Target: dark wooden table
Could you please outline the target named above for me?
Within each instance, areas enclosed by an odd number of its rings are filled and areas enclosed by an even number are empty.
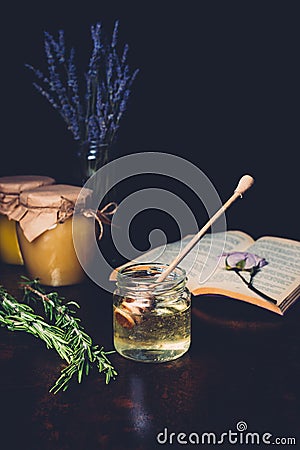
[[[276,439],[294,438],[300,446],[300,405],[299,401],[300,369],[300,302],[291,308],[283,318],[255,307],[234,300],[205,296],[193,299],[192,344],[188,353],[176,361],[156,365],[131,362],[114,353],[111,358],[120,375],[107,386],[100,375],[93,371],[80,385],[74,382],[66,392],[53,395],[48,392],[62,368],[62,362],[53,350],[47,350],[42,342],[23,332],[11,332],[1,327],[0,353],[1,449],[55,450],[140,449],[198,447],[192,444],[199,438],[199,448],[213,447],[214,437],[223,448],[239,448],[244,440],[259,439],[262,447],[264,433],[270,433],[264,438],[274,443]],[[88,280],[83,285],[55,289],[68,300],[77,300],[81,306],[79,314],[85,327],[97,343],[109,350],[113,348],[112,337],[112,296]],[[0,270],[0,283],[21,300],[18,282],[24,268],[1,265]]]

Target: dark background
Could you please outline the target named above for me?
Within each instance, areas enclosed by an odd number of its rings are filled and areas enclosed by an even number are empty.
[[[110,36],[115,19],[120,19],[119,41],[130,45],[129,60],[132,68],[140,67],[140,72],[134,86],[126,114],[122,122],[112,158],[140,151],[155,151],[171,153],[185,158],[198,166],[211,180],[223,201],[229,197],[241,175],[251,173],[257,181],[243,201],[235,204],[227,215],[228,228],[245,230],[255,237],[273,234],[300,240],[298,219],[299,83],[299,32],[297,2],[253,1],[208,1],[204,2],[142,1],[98,1],[81,2],[11,2],[3,7],[1,33],[2,128],[1,145],[2,159],[0,175],[29,174],[35,173],[54,176],[58,182],[67,182],[75,144],[62,119],[32,86],[33,75],[23,67],[26,62],[40,68],[44,68],[43,34],[45,30],[55,34],[59,29],[64,29],[67,46],[75,46],[79,63],[85,71],[91,45],[90,26],[100,20]],[[197,211],[199,201],[186,194],[184,198]]]
[[[53,176],[60,182],[68,181],[74,142],[61,118],[32,87],[32,74],[24,69],[25,62],[42,68],[44,61],[43,30],[55,33],[61,28],[65,30],[67,43],[76,47],[81,63],[90,50],[89,26],[99,20],[110,34],[115,19],[120,19],[120,41],[129,43],[131,65],[140,69],[112,157],[142,151],[160,151],[179,155],[197,165],[212,181],[223,201],[229,198],[241,174],[250,173],[257,179],[254,187],[227,212],[228,228],[245,230],[255,237],[272,234],[300,240],[298,218],[299,87],[299,1],[190,1],[158,0],[146,1],[81,0],[37,1],[9,1],[1,6],[1,154],[0,175],[40,173]],[[105,388],[96,377],[54,399],[46,392],[57,374],[58,364],[55,354],[13,332],[3,336],[1,373],[3,424],[1,442],[7,442],[7,448],[20,448],[18,440],[22,439],[23,448],[99,448],[101,442],[125,448],[129,439],[139,439],[144,426],[146,439],[151,439],[166,423],[172,431],[225,431],[235,426],[231,419],[246,420],[251,431],[269,431],[280,436],[295,436],[299,428],[299,310],[292,309],[283,323],[244,303],[202,298],[195,305],[204,316],[194,316],[192,352],[173,366],[147,367],[133,365],[114,355],[120,379]],[[66,288],[62,296],[79,302],[84,325],[107,350],[111,348],[110,301],[92,284],[87,292],[85,285]],[[160,223],[152,223],[152,211],[137,219],[137,227],[147,236],[147,227],[165,224],[175,233],[163,214],[159,215]],[[16,271],[7,266],[1,268],[4,287],[17,289]],[[181,188],[180,193],[196,212],[200,209],[199,201]],[[133,420],[140,414],[137,433]],[[126,194],[126,190],[119,189],[116,197]],[[166,188],[177,187],[166,181]],[[151,185],[150,176],[144,182]],[[137,189],[143,184],[138,180]]]

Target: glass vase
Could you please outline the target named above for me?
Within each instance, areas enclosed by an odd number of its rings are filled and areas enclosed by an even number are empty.
[[[109,144],[101,144],[96,141],[86,141],[80,144],[77,152],[78,180],[80,185],[84,185],[90,177],[91,177],[102,167],[109,161]]]

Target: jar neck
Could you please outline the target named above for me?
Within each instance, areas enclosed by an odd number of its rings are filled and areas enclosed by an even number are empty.
[[[164,281],[156,283],[158,276],[169,266],[157,263],[153,264],[146,263],[148,264],[137,264],[128,266],[120,270],[117,277],[117,285],[122,294],[122,295],[135,296],[141,296],[150,294],[162,296],[177,295],[181,294],[186,286],[186,274],[184,270],[180,268],[176,268]]]

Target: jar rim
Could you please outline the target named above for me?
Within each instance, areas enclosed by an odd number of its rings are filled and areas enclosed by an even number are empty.
[[[124,285],[148,290],[150,286],[155,286],[155,276],[158,276],[169,267],[169,264],[161,263],[133,263],[120,268],[117,274],[117,281],[118,285]],[[157,283],[157,289],[170,289],[186,280],[186,270],[180,267],[176,267],[166,278],[164,281]]]

